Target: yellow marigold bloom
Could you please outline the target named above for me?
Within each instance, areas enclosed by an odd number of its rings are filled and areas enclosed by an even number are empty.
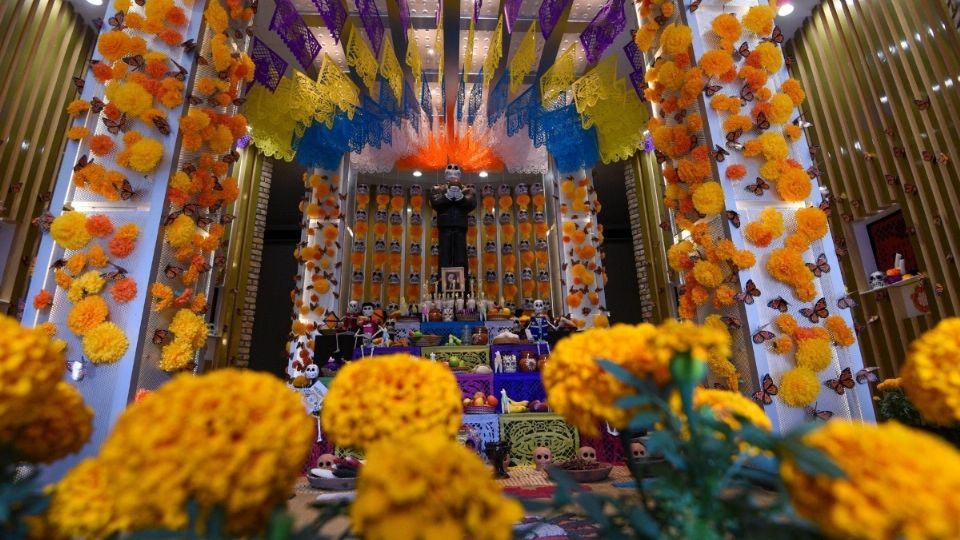
[[[810,179],[806,172],[802,169],[793,167],[788,167],[780,176],[777,180],[776,187],[778,195],[785,201],[792,202],[804,201],[810,194],[812,190],[812,184]]]
[[[312,422],[304,411],[300,397],[271,375],[225,368],[202,376],[185,375],[176,377],[146,399],[131,405],[121,416],[95,460],[98,466],[87,466],[85,472],[101,490],[74,480],[70,474],[54,489],[50,513],[62,517],[50,521],[75,526],[87,524],[109,532],[155,527],[178,528],[187,525],[186,502],[195,499],[203,515],[216,506],[224,511],[226,532],[240,537],[261,532],[271,512],[287,498],[309,450],[313,435]],[[86,508],[82,503],[91,497],[100,518],[86,523],[57,512],[57,508]],[[66,534],[76,534],[80,531],[64,526],[60,531]]]
[[[725,206],[722,187],[719,182],[711,181],[702,184],[695,189],[692,196],[693,203],[696,210],[702,214],[708,215],[717,214],[723,211]]]
[[[704,260],[699,260],[694,264],[693,273],[696,281],[707,288],[715,288],[719,286],[723,283],[724,275],[722,270],[717,264]]]
[[[67,296],[70,301],[75,303],[91,295],[98,294],[103,288],[106,282],[99,272],[95,271],[89,271],[79,277],[74,279],[69,287]]]
[[[757,62],[756,67],[762,68],[771,74],[780,70],[783,65],[783,56],[778,46],[770,42],[761,42],[751,51],[751,56],[755,56]]]
[[[898,389],[902,387],[902,379],[898,377],[899,378],[893,378],[885,379],[876,385],[876,389],[882,392],[894,389]]]
[[[950,424],[960,420],[960,318],[949,318],[943,320],[933,329],[925,333],[911,344],[906,361],[900,374],[903,387],[908,397],[926,420],[940,424]]]
[[[781,93],[776,93],[770,99],[770,108],[766,116],[770,122],[776,124],[784,124],[790,121],[793,112],[795,107],[791,99],[788,95]]]
[[[839,420],[834,420],[804,437],[805,443],[823,452],[846,473],[840,478],[807,475],[790,460],[782,461],[780,470],[794,505],[800,515],[814,522],[830,537],[861,540],[932,539],[960,538],[960,497],[955,496],[960,490],[960,453],[952,446],[932,435],[891,422],[876,425]]]
[[[801,105],[805,99],[805,92],[799,82],[795,79],[786,79],[781,86],[781,92],[789,95],[796,106]]]
[[[205,319],[194,313],[189,309],[180,309],[174,316],[168,329],[175,335],[178,340],[183,340],[191,344],[194,349],[198,349],[204,345],[206,341],[208,332]]]
[[[127,166],[136,171],[146,173],[154,170],[162,157],[163,151],[163,147],[161,143],[155,139],[148,137],[144,137],[131,145],[125,150],[129,152],[127,162]]]
[[[792,338],[788,335],[781,335],[776,338],[772,343],[772,347],[774,352],[778,354],[785,354],[789,353],[792,349],[794,344]]]
[[[0,430],[34,419],[40,413],[39,408],[34,404],[47,399],[59,380],[63,377],[64,363],[62,352],[56,349],[48,335],[41,329],[24,328],[13,318],[0,314]]]
[[[188,216],[184,215],[180,215],[169,225],[164,228],[167,241],[175,248],[179,248],[190,244],[197,229],[195,222]]]
[[[797,351],[795,357],[796,365],[800,367],[804,367],[808,368],[814,372],[818,372],[828,367],[832,359],[832,349],[830,343],[827,339],[816,338],[812,339],[802,339],[797,342]]]
[[[86,229],[86,217],[82,212],[72,211],[65,211],[53,221],[50,228],[50,233],[51,237],[59,246],[69,250],[75,250],[83,248],[90,241],[91,236]]]
[[[791,407],[803,407],[812,404],[815,400],[820,391],[821,386],[816,374],[811,370],[805,367],[796,367],[784,373],[779,385],[780,397],[785,404]]]
[[[93,410],[85,404],[82,395],[66,381],[59,381],[51,392],[45,392],[35,405],[36,416],[30,421],[13,428],[0,429],[0,441],[12,443],[18,457],[32,463],[51,463],[80,450],[87,441],[92,431]]]
[[[618,399],[634,392],[631,388],[601,367],[597,360],[605,359],[621,366],[634,375],[641,378],[651,377],[659,384],[664,384],[670,380],[669,364],[675,353],[690,352],[694,358],[706,362],[710,357],[725,358],[730,355],[730,336],[726,331],[711,327],[668,321],[657,327],[647,323],[634,326],[619,323],[608,329],[592,329],[569,336],[558,343],[543,371],[543,381],[552,408],[588,436],[598,436],[597,424],[604,419],[617,428],[624,428],[634,412],[622,409],[614,405]]]
[[[117,515],[114,502],[115,494],[111,492],[106,482],[106,472],[101,463],[94,459],[85,459],[67,473],[59,483],[54,486],[50,504],[44,516],[49,525],[56,531],[67,536],[82,538],[104,538],[127,528],[129,521],[122,516]]]
[[[773,28],[773,24],[775,13],[774,9],[769,6],[752,6],[743,17],[742,21],[743,26],[755,34],[762,36],[772,33]]]
[[[731,262],[741,270],[748,269],[754,266],[756,262],[756,258],[752,251],[746,250],[738,250],[731,259]]]
[[[390,439],[371,446],[366,456],[368,460],[357,483],[357,497],[350,510],[352,529],[367,540],[399,540],[471,538],[477,540],[506,540],[512,537],[512,526],[523,517],[523,509],[519,502],[502,496],[501,487],[478,456],[459,443],[440,433],[430,432],[403,439],[405,444],[398,445]]]
[[[69,116],[76,116],[82,113],[87,111],[90,107],[90,103],[84,100],[76,99],[70,102],[67,107],[66,110]]]
[[[218,0],[213,2],[209,2],[204,14],[204,20],[216,34],[224,32],[229,24],[228,15]]]
[[[692,41],[692,32],[691,28],[685,25],[676,23],[665,26],[660,36],[660,45],[664,53],[669,55],[673,55],[685,52],[689,49]]]
[[[438,363],[429,362],[404,354],[378,356],[351,363],[338,373],[325,399],[321,419],[324,432],[338,445],[363,449],[381,439],[395,440],[399,438],[405,440],[411,435],[433,431],[452,437],[457,433],[461,422],[462,407],[459,388],[451,370]]]
[[[152,107],[153,97],[144,87],[135,82],[126,82],[124,83],[111,83],[105,88],[105,93],[109,101],[113,104],[121,111],[133,117],[138,117],[143,114],[146,110]]]
[[[825,321],[825,325],[833,341],[837,344],[844,347],[848,347],[856,342],[856,339],[853,332],[840,315],[829,315]]]
[[[716,16],[711,23],[711,27],[715,34],[725,42],[732,43],[740,38],[742,31],[742,27],[734,14],[727,13]]]
[[[84,334],[82,344],[84,353],[93,363],[112,363],[120,359],[126,351],[129,344],[126,336],[120,327],[111,322],[104,322],[95,326]]]
[[[797,210],[795,214],[797,233],[809,241],[817,240],[826,235],[828,228],[827,217],[825,212],[817,207],[805,207]]]
[[[701,388],[697,387],[693,399],[693,404],[696,409],[705,406],[710,408],[716,418],[736,430],[742,427],[741,422],[734,416],[741,416],[748,420],[750,424],[766,431],[772,431],[772,425],[771,421],[762,408],[753,400],[734,391]]]
[[[67,326],[73,333],[79,336],[83,336],[94,327],[105,321],[109,313],[109,309],[105,301],[99,296],[94,295],[83,299],[76,303],[70,310],[67,317]]]
[[[164,345],[161,351],[161,357],[159,363],[159,367],[163,370],[169,372],[179,371],[188,367],[195,357],[197,349],[193,347],[189,340],[176,338],[171,342]]]

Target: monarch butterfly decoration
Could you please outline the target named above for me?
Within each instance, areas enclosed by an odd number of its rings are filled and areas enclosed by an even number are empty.
[[[817,324],[821,319],[825,319],[829,316],[829,312],[827,308],[827,303],[824,297],[821,297],[816,303],[813,308],[801,308],[800,313],[812,323]]]
[[[762,197],[764,195],[765,191],[770,189],[770,184],[763,179],[757,176],[755,183],[745,186],[745,190],[753,194],[758,197]]]
[[[725,161],[726,156],[730,156],[730,153],[722,147],[718,145],[715,145],[715,150],[711,153],[715,161],[718,163]]]
[[[100,118],[106,127],[109,133],[115,135],[121,132],[127,132],[129,129],[126,113],[122,113],[118,120],[112,120],[104,116]]]
[[[772,43],[778,46],[782,44],[784,40],[784,36],[779,26],[774,26],[771,36],[768,38],[762,38],[762,41]]]
[[[103,111],[106,105],[99,97],[93,96],[90,101],[90,109],[94,114],[98,114]]]
[[[758,402],[764,405],[768,405],[772,404],[772,396],[778,395],[779,388],[775,385],[771,376],[767,373],[762,377],[761,388],[752,394],[752,397]]]
[[[137,54],[132,56],[124,57],[123,56],[122,61],[130,67],[133,71],[138,72],[143,72],[146,68],[146,61],[142,55]]]
[[[714,85],[706,84],[703,91],[707,97],[713,97],[717,93],[722,90],[722,85]]]
[[[805,407],[805,411],[807,418],[812,419],[818,420],[826,422],[834,416],[833,411],[819,410],[818,411],[816,402],[813,407]]]
[[[737,330],[742,328],[742,324],[740,320],[736,317],[730,316],[721,317],[722,322],[727,326],[728,330]]]
[[[746,283],[746,285],[743,291],[735,295],[735,298],[739,301],[745,304],[752,305],[755,298],[761,296],[761,292],[757,287],[752,279],[749,279]]]
[[[750,55],[750,48],[748,43],[744,40],[734,53],[742,58],[745,59]]]
[[[55,218],[50,212],[45,212],[32,220],[32,224],[37,225],[40,229],[42,233],[49,233],[52,224]]]
[[[727,133],[725,137],[727,147],[738,151],[743,149],[743,144],[738,141],[743,134],[743,128],[739,128],[735,130]]]
[[[878,382],[879,378],[876,372],[880,369],[877,367],[867,367],[858,371],[855,377],[856,382],[859,384],[866,384],[872,382]]]
[[[176,278],[180,276],[184,273],[184,269],[178,266],[168,264],[165,266],[164,271],[165,276],[171,279]]]
[[[699,8],[702,1],[703,0],[692,0],[688,6],[690,13],[692,13],[696,12],[698,8]]]
[[[931,104],[931,101],[929,97],[924,97],[922,98],[912,100],[914,104],[920,111],[924,111],[928,110]]]
[[[761,111],[757,115],[756,124],[756,128],[761,131],[765,131],[769,129],[771,125],[765,113]]]
[[[741,220],[739,215],[736,211],[730,210],[726,210],[726,216],[728,220],[735,228],[739,229],[741,226]]]
[[[754,343],[759,345],[776,338],[775,334],[767,330],[761,329],[754,333],[752,337],[752,340]]]
[[[838,378],[830,379],[824,382],[824,385],[832,390],[839,395],[844,395],[847,389],[853,389],[855,385],[851,368],[847,367],[842,370]]]
[[[674,115],[674,120],[679,123],[681,123],[685,120],[688,113],[687,109],[682,109]]]
[[[168,330],[164,329],[158,329],[154,331],[151,341],[155,345],[160,345],[172,337],[173,333]]]
[[[806,263],[806,265],[816,277],[820,277],[824,274],[830,272],[831,268],[827,261],[825,253],[821,253],[817,258],[815,263]]]
[[[812,123],[805,119],[804,115],[802,113],[796,117],[793,121],[792,119],[792,124],[803,129],[813,127]],[[815,145],[819,151],[819,145]]]
[[[171,131],[169,123],[165,118],[159,116],[155,116],[151,119],[154,126],[162,135],[170,135]]]
[[[228,213],[224,213],[220,220],[221,224],[227,225],[233,222],[235,218],[235,215]]]
[[[811,179],[814,179],[819,178],[820,174],[821,174],[819,168],[815,165],[811,165],[806,171],[808,175]]]
[[[894,155],[898,158],[905,158],[906,156],[906,152],[904,148],[898,146],[894,146],[893,149]]]
[[[819,209],[825,213],[829,218],[832,211],[831,203],[829,199],[825,197],[821,201],[819,205]]]
[[[890,174],[885,174],[885,180],[888,185],[893,186],[899,184],[900,182],[899,176]]]
[[[113,16],[107,19],[108,24],[115,30],[122,30],[126,28],[125,21],[125,15],[123,11],[119,11]]]
[[[786,313],[789,307],[789,303],[780,295],[772,300],[768,301],[767,306],[772,309],[776,310],[782,313]]]
[[[662,164],[666,162],[667,158],[665,154],[664,154],[660,151],[656,149],[655,148],[654,152],[658,164]]]
[[[746,102],[750,102],[754,101],[755,97],[753,90],[751,89],[749,85],[744,85],[741,89],[740,94],[739,94],[742,101]]]
[[[82,93],[85,86],[85,80],[82,78],[74,76],[72,77],[72,81],[78,93]]]

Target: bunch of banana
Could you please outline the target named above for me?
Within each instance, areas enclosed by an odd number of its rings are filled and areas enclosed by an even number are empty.
[[[514,401],[512,399],[508,405],[508,413],[514,413],[527,412],[529,400],[518,401]]]

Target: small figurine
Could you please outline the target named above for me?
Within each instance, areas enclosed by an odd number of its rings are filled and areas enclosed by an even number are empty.
[[[533,301],[534,314],[532,315],[527,323],[525,332],[528,339],[536,343],[539,355],[541,345],[545,345],[548,353],[550,352],[550,347],[546,339],[548,332],[554,330],[558,329],[560,324],[563,324],[571,322],[561,317],[556,323],[546,314],[544,300],[537,299]]]
[[[351,300],[348,305],[347,311],[342,322],[344,330],[351,333],[358,331],[359,325],[358,321],[360,314],[360,306],[359,302],[355,300]]]
[[[500,351],[496,351],[494,355],[494,370],[497,374],[503,372],[503,359],[502,355]]]
[[[432,302],[425,296],[421,304],[420,309],[421,314],[422,322],[428,322],[430,313],[432,309]]]

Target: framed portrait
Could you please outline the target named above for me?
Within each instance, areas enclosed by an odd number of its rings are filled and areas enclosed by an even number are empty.
[[[441,272],[442,284],[442,291],[445,293],[463,293],[465,290],[465,273],[463,267],[444,267]]]

